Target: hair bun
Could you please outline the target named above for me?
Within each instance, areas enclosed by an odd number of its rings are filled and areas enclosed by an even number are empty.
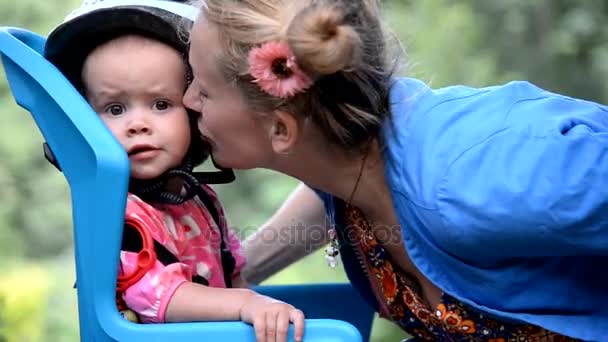
[[[332,74],[350,67],[354,65],[359,56],[361,48],[361,39],[353,27],[344,23],[344,12],[337,6],[314,5],[304,9],[297,15],[293,19],[287,30],[287,39],[300,67],[312,76],[318,76]]]

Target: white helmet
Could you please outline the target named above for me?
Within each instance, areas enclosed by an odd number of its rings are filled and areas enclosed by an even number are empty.
[[[67,16],[63,22],[51,31],[47,39],[44,52],[45,57],[58,68],[77,89],[82,90],[81,70],[88,54],[96,47],[112,39],[125,34],[137,34],[159,40],[175,48],[186,56],[188,45],[186,39],[180,35],[181,27],[190,25],[194,20],[198,12],[197,8],[188,4],[184,1],[158,0],[84,0],[82,5]]]

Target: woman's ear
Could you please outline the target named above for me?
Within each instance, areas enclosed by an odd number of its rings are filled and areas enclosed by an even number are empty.
[[[286,112],[277,110],[274,113],[271,125],[270,126],[270,138],[273,149],[275,153],[285,154],[289,154],[295,145],[299,135],[299,122],[293,115]]]

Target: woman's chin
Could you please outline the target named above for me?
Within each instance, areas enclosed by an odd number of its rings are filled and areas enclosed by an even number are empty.
[[[235,168],[234,164],[229,161],[226,161],[220,158],[216,158],[214,154],[212,154],[211,157],[213,161],[215,167],[222,169],[230,169]]]
[[[210,158],[213,162],[215,167],[225,169],[246,170],[258,168],[261,166],[255,163],[256,159],[252,159],[250,155],[239,154],[233,153],[222,153],[214,146],[210,153]]]
[[[212,156],[213,162],[215,166],[216,167],[222,169],[235,169],[240,170],[251,169],[254,167],[249,167],[245,166],[242,162],[238,162],[234,160],[226,159],[221,158],[221,156],[216,157],[213,153]]]

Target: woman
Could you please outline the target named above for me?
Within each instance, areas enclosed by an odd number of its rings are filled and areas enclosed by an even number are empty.
[[[394,78],[376,0],[208,0],[192,30],[190,57],[194,79],[183,100],[187,106],[202,113],[198,129],[211,146],[215,161],[222,166],[241,169],[267,168],[296,177],[303,182],[274,217],[248,242],[253,269],[261,263],[260,278],[307,252],[302,246],[272,245],[263,238],[269,232],[293,232],[292,227],[330,227],[331,246],[337,246],[346,271],[353,285],[379,312],[411,334],[426,340],[599,340],[608,334],[608,292],[599,273],[608,266],[608,107],[551,93],[523,81],[479,90],[462,86],[433,90],[418,80]],[[328,259],[333,262],[334,253],[330,248]]]

